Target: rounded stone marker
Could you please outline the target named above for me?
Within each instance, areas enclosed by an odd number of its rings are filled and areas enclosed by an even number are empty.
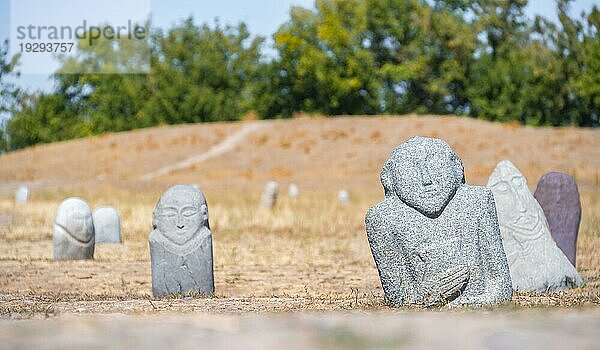
[[[116,210],[112,207],[98,207],[93,214],[93,218],[95,233],[95,243],[122,243],[120,218]]]
[[[576,256],[577,240],[581,217],[581,208],[580,197],[577,185],[574,178],[567,174],[555,172],[551,172],[542,176],[537,186],[534,196],[542,208],[547,220],[551,234],[558,246],[563,252],[574,266],[576,266]]]
[[[350,201],[350,196],[348,191],[346,190],[340,190],[338,194],[338,200],[341,205],[348,205]]]
[[[543,211],[529,190],[525,176],[509,161],[505,160],[499,163],[487,182],[494,195],[503,243],[509,263],[513,288],[520,291],[534,291],[541,292],[558,291],[581,286],[584,282],[568,259],[558,247],[552,237]]]
[[[198,189],[192,186],[178,185],[167,190],[161,197],[157,204],[153,214],[153,230],[149,237],[152,277],[152,290],[154,296],[164,296],[178,294],[198,293],[204,295],[212,295],[214,291],[212,236],[209,225],[207,204],[204,194]]]
[[[271,209],[275,207],[277,200],[279,188],[279,184],[275,181],[271,181],[266,184],[264,191],[261,196],[260,202],[260,206]]]
[[[95,240],[93,219],[91,210],[88,204],[83,200],[79,198],[67,198],[58,208],[54,226],[53,245],[54,260],[74,260],[93,259]]]
[[[15,192],[15,203],[18,204],[24,204],[28,202],[30,194],[29,188],[27,186],[23,185],[22,184]]]
[[[290,183],[288,187],[288,196],[292,198],[297,198],[299,195],[299,190],[298,186],[294,183]]]

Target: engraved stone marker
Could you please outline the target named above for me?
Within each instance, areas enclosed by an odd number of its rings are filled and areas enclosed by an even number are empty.
[[[299,195],[299,190],[298,186],[294,183],[290,183],[288,187],[288,196],[292,198],[297,198]]]
[[[153,214],[153,229],[149,238],[151,258],[153,296],[163,296],[177,294],[199,293],[205,295],[212,295],[214,290],[212,236],[209,225],[207,204],[203,192],[191,186],[177,185],[166,191],[159,200]]]
[[[495,198],[503,242],[509,264],[514,289],[522,291],[554,291],[577,287],[583,284],[583,280],[552,238],[542,209],[529,190],[526,179],[510,161],[502,161],[497,166],[489,179],[488,186],[493,192]]]
[[[275,207],[277,201],[279,186],[278,182],[271,181],[267,183],[261,196],[260,203],[262,207],[271,209]]]
[[[24,204],[28,202],[30,194],[29,188],[27,186],[21,185],[15,192],[15,203],[18,204]]]
[[[115,209],[111,207],[100,207],[95,210],[93,214],[93,219],[95,231],[95,243],[122,243],[120,221],[119,215]]]
[[[95,242],[94,227],[91,209],[85,201],[79,198],[69,198],[62,202],[57,211],[54,227],[53,244],[54,260],[72,260],[93,259]]]
[[[493,197],[490,189],[465,185],[463,163],[446,142],[441,140],[416,136],[395,148],[381,171],[381,180],[386,198],[370,209],[366,216],[367,236],[387,300],[394,307],[408,304],[457,306],[493,304],[510,301],[512,293],[508,264],[502,245]]]
[[[567,257],[573,266],[576,266],[576,256],[577,240],[581,216],[581,208],[580,197],[577,185],[574,178],[567,174],[552,172],[543,176],[538,183],[534,196],[542,208],[548,223],[551,234],[558,246]]]
[[[341,205],[345,205],[349,204],[350,200],[350,196],[347,190],[340,190],[338,194],[338,200]]]

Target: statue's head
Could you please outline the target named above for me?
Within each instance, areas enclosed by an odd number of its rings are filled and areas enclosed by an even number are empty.
[[[79,198],[69,198],[61,203],[58,209],[55,223],[63,228],[73,237],[79,241],[85,243],[89,242],[93,237],[94,233],[94,229],[91,209],[85,201]]]
[[[208,211],[205,197],[199,188],[191,186],[181,185],[177,185],[167,190],[162,196],[157,204],[153,214],[153,228],[159,231],[165,237],[172,242],[178,245],[183,245],[190,241],[199,231],[203,227],[209,228],[208,217]]]
[[[384,188],[386,197],[395,195],[407,205],[429,217],[438,217],[453,197],[457,190],[464,182],[464,170],[461,160],[446,142],[438,139],[415,136],[397,147],[386,162],[381,173],[381,181]]]
[[[535,234],[534,230],[541,220],[541,210],[535,199],[529,190],[526,179],[516,167],[509,161],[505,160],[498,164],[489,179],[487,187],[492,190],[497,208],[499,223],[524,235]]]

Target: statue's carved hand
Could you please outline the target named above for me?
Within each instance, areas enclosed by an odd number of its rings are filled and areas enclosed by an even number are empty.
[[[466,266],[459,266],[448,269],[447,271],[430,276],[421,284],[421,289],[425,304],[430,306],[434,305],[443,304],[458,297],[465,288],[470,278],[470,269]]]

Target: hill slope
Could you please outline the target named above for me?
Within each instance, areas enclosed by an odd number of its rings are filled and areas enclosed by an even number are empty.
[[[235,136],[249,123],[222,123],[161,127],[107,135],[35,147],[0,156],[0,181],[11,187],[22,181],[47,187],[105,185],[133,188],[157,188],[173,183],[197,183],[206,188],[229,190],[260,186],[272,179],[287,182],[296,182],[305,190],[336,190],[342,187],[357,190],[379,188],[378,179],[381,166],[393,148],[412,135],[437,137],[446,140],[460,156],[465,164],[468,183],[485,184],[490,173],[500,160],[509,159],[519,167],[528,178],[531,186],[535,186],[539,177],[549,171],[563,171],[574,175],[582,187],[598,187],[600,168],[600,131],[573,128],[543,129],[492,123],[459,117],[408,116],[404,117],[364,117],[304,118],[276,121],[256,121],[260,126],[240,136]],[[233,139],[224,150],[222,142],[229,138]],[[208,160],[202,156],[209,152]],[[143,175],[154,174],[150,179]]]

